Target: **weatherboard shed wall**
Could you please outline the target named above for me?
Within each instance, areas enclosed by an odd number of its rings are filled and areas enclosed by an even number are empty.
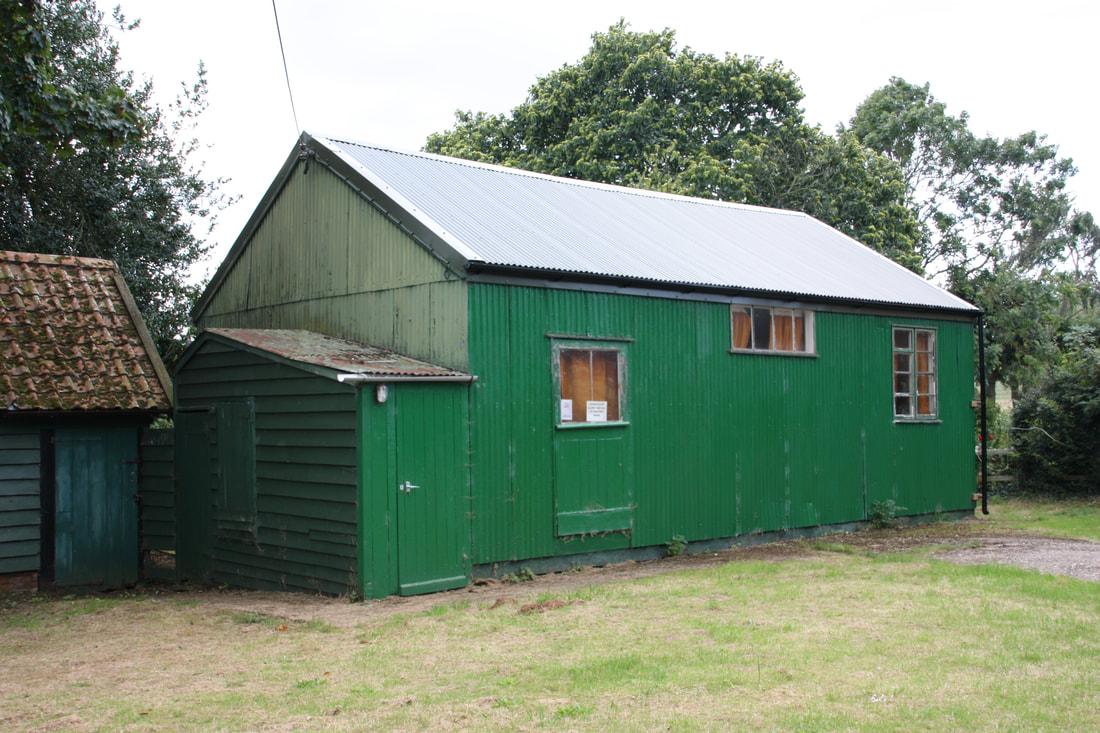
[[[264,357],[224,340],[204,336],[176,373],[176,453],[178,566],[185,577],[252,588],[283,589],[343,594],[358,590],[357,560],[358,534],[357,412],[355,387]],[[254,480],[254,510],[249,516],[235,515],[224,507],[225,478],[243,475],[229,464],[253,462],[254,472],[243,471],[244,480]],[[248,409],[252,414],[252,434],[248,435]],[[229,418],[244,413],[244,420]]]
[[[41,461],[40,456],[40,426],[33,424],[13,422],[0,424],[0,574],[38,572],[40,565],[40,527],[41,523],[40,488]]]

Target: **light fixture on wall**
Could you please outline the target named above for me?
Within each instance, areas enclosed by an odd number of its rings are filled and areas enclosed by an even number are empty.
[[[378,384],[376,387],[376,403],[382,404],[386,402],[388,397],[388,388],[386,384]]]

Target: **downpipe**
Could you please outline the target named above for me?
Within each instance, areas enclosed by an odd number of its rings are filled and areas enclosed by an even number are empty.
[[[979,448],[980,452],[981,500],[981,510],[983,515],[989,515],[988,502],[988,435],[986,389],[987,379],[985,353],[985,336],[984,313],[978,315],[979,384],[980,421]]]

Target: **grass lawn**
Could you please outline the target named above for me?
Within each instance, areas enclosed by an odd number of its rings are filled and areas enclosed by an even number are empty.
[[[1006,527],[1031,531],[1053,536],[1089,539],[1100,542],[1100,498],[1059,500],[1031,497],[990,497],[990,512],[999,524]]]
[[[832,541],[800,544],[798,553],[729,555],[731,560],[624,580],[600,580],[600,571],[576,573],[576,584],[540,580],[519,586],[442,594],[430,600],[350,604],[332,600],[303,600],[294,607],[316,610],[299,620],[226,606],[219,591],[0,601],[0,674],[0,729],[304,729],[801,730],[1100,730],[1100,584],[1004,567],[954,565],[934,559],[934,546],[884,553]],[[1097,532],[1096,505],[1062,517],[1060,505],[995,501],[993,524],[1088,536]]]

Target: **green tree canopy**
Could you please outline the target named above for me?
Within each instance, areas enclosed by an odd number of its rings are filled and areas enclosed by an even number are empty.
[[[457,112],[454,128],[428,137],[427,151],[564,176],[722,200],[801,210],[819,218],[908,266],[916,267],[917,223],[905,205],[905,187],[898,167],[885,156],[867,149],[852,135],[831,136],[805,123],[800,106],[803,96],[797,78],[779,63],[732,55],[721,58],[676,46],[674,31],[634,33],[623,21],[596,35],[586,56],[535,81],[525,101],[507,114]]]
[[[171,361],[180,352],[197,288],[188,282],[190,269],[208,249],[193,226],[208,234],[217,209],[225,202],[218,190],[223,181],[206,179],[189,162],[196,146],[192,126],[205,105],[206,81],[201,63],[196,81],[182,89],[175,103],[164,109],[153,102],[151,81],[139,82],[120,68],[118,49],[104,17],[90,0],[45,0],[39,2],[0,0],[3,4],[0,79],[0,249],[110,258],[117,262],[165,359]],[[116,10],[114,21],[119,29],[132,29]]]
[[[986,311],[991,379],[1001,380],[1018,390],[1035,381],[1059,351],[1058,336],[1078,317],[1095,307],[1096,265],[1100,235],[1090,213],[1075,210],[1066,184],[1075,172],[1071,159],[1059,157],[1057,148],[1034,130],[1005,140],[973,133],[966,112],[954,116],[923,86],[895,78],[861,103],[844,134],[855,135],[861,143],[896,162],[903,172],[906,202],[920,226],[917,244],[921,265],[928,275]]]

